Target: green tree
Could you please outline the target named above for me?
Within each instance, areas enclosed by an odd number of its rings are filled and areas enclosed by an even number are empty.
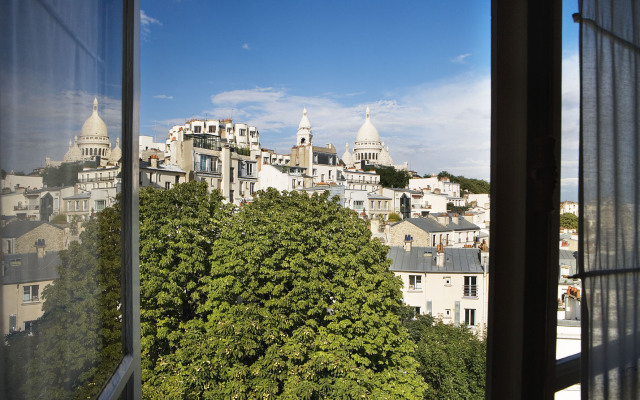
[[[78,172],[82,171],[84,167],[95,168],[97,163],[93,162],[86,162],[84,163],[63,163],[59,166],[55,167],[46,167],[42,173],[43,181],[48,187],[67,186],[73,186],[78,180]]]
[[[423,315],[404,323],[408,330],[412,341],[416,344],[416,350],[414,356],[420,365],[418,369],[428,386],[424,397],[428,399],[484,399],[485,381],[486,343],[466,328],[447,324],[428,315]]]
[[[367,169],[373,169],[380,177],[380,183],[383,187],[398,188],[403,188],[407,187],[411,176],[409,172],[404,170],[397,170],[393,167],[389,166],[372,166]]]
[[[372,240],[366,223],[326,195],[312,195],[269,191],[258,194],[253,202],[243,206],[233,213],[225,213],[218,224],[217,239],[206,243],[212,249],[207,263],[202,262],[202,268],[211,267],[210,274],[201,273],[190,297],[197,306],[195,312],[181,315],[178,332],[168,347],[163,347],[161,354],[153,353],[146,365],[145,397],[154,398],[255,398],[278,397],[294,399],[323,398],[421,398],[425,388],[412,355],[413,346],[401,324],[400,314],[404,311],[399,281],[388,269],[387,248]],[[171,287],[179,276],[165,274],[148,285],[149,294]],[[185,268],[192,263],[189,257],[185,256]],[[156,315],[155,320],[164,320],[165,315]],[[154,349],[148,344],[142,347],[150,351]],[[169,263],[160,268],[177,267]]]
[[[96,219],[85,224],[85,230],[80,236],[81,242],[72,242],[67,250],[60,251],[61,265],[57,268],[60,277],[42,291],[44,313],[33,328],[33,337],[22,333],[15,334],[7,339],[10,356],[29,360],[21,364],[12,365],[14,375],[23,374],[13,382],[25,381],[17,398],[82,399],[95,397],[120,361],[122,352],[121,336],[120,255],[120,213],[117,207],[106,209],[99,213]]]
[[[455,206],[454,203],[450,202],[448,202],[446,206],[448,212],[456,213],[460,214],[464,214],[470,208],[467,206]]]
[[[569,229],[578,229],[578,218],[575,214],[569,213],[564,213],[560,215],[560,226]]]
[[[168,190],[142,189],[140,195],[140,232],[141,320],[143,381],[152,380],[157,361],[174,351],[183,337],[185,323],[195,318],[205,318],[206,312],[200,309],[206,298],[202,288],[203,282],[211,273],[210,257],[212,245],[217,239],[221,225],[221,220],[231,208],[223,207],[219,193],[209,194],[206,183],[191,181]]]
[[[401,216],[397,213],[390,213],[388,217],[388,221],[391,222],[399,222],[402,220]]]
[[[484,180],[477,179],[471,178],[467,178],[463,176],[457,176],[453,175],[446,171],[442,171],[438,174],[438,178],[441,179],[445,177],[449,178],[451,182],[459,183],[462,192],[466,191],[470,193],[490,193],[490,183]]]

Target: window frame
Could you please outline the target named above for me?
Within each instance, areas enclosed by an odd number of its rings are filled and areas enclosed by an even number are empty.
[[[131,399],[142,399],[141,382],[140,305],[138,214],[139,187],[137,178],[139,174],[138,156],[140,78],[140,59],[139,55],[140,41],[140,0],[123,0],[123,56],[122,79],[122,162],[121,193],[122,227],[121,240],[122,256],[122,276],[121,280],[123,312],[123,358],[113,374],[103,387],[98,399],[102,400]]]
[[[493,0],[491,10],[492,31],[491,72],[491,197],[492,245],[490,249],[489,300],[487,343],[486,398],[552,398],[556,392],[579,381],[579,367],[564,369],[562,360],[556,363],[557,288],[560,179],[562,34],[562,2],[523,0]]]
[[[409,280],[408,290],[413,291],[421,291],[422,289],[422,275],[410,274],[408,278]],[[412,281],[413,279],[413,284],[411,283]]]

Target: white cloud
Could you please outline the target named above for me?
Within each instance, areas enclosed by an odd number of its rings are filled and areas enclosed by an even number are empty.
[[[372,121],[379,131],[381,138],[389,147],[395,163],[409,162],[410,167],[422,173],[435,172],[446,169],[453,173],[489,179],[490,77],[460,77],[455,80],[405,89],[391,98],[383,99],[372,99],[369,103],[345,104],[336,96],[301,96],[289,93],[287,89],[270,87],[222,92],[210,97],[215,108],[205,111],[208,115],[222,118],[233,116],[234,120],[246,122],[258,127],[263,145],[287,153],[293,143],[303,108],[307,108],[314,135],[314,141],[320,145],[333,142],[341,155],[344,151],[344,145],[347,141],[352,149],[356,134],[364,119],[364,113],[367,106],[371,109]]]
[[[465,63],[467,58],[472,55],[469,53],[464,53],[466,54],[461,54],[451,59],[451,62],[461,64]]]
[[[15,112],[1,114],[11,116],[0,122],[0,131],[11,132],[7,144],[0,149],[0,158],[3,162],[3,168],[29,171],[44,164],[45,157],[49,157],[53,160],[61,160],[68,149],[68,144],[75,136],[79,136],[83,124],[92,112],[92,106],[95,94],[82,91],[63,91],[53,92],[41,85],[38,90],[23,91],[14,96],[8,93],[3,94],[12,99],[11,106]],[[106,124],[112,145],[121,132],[121,99],[98,95],[99,114]],[[29,157],[24,157],[24,149],[29,149]]]
[[[561,192],[562,200],[577,200],[577,187],[579,167],[579,126],[580,104],[579,71],[579,55],[577,51],[564,56],[562,64],[562,137]]]
[[[164,94],[160,94],[158,95],[154,95],[153,98],[160,99],[165,99],[172,100],[173,98],[173,96],[168,95]]]
[[[314,142],[320,145],[333,142],[341,156],[346,142],[352,151],[356,134],[364,119],[365,107],[370,106],[372,120],[385,144],[389,146],[392,158],[397,165],[408,160],[410,168],[422,174],[446,170],[454,174],[489,180],[490,174],[490,101],[491,89],[489,76],[461,75],[447,80],[422,84],[385,94],[384,98],[374,98],[362,103],[353,103],[349,96],[330,93],[314,96],[299,95],[284,87],[261,87],[233,90],[217,93],[211,96],[212,107],[201,111],[201,117],[206,114],[211,118],[231,118],[235,121],[248,123],[260,129],[262,146],[288,153],[293,144],[303,108],[307,108],[314,135]],[[563,87],[563,184],[577,177],[577,161],[579,88],[577,80],[577,54],[565,57],[563,65],[565,80]],[[173,119],[165,124],[183,123],[183,119]]]
[[[141,35],[143,39],[147,39],[151,32],[151,26],[154,25],[162,26],[162,23],[158,19],[148,16],[142,8],[140,11],[140,21]]]
[[[250,50],[250,47],[248,43],[244,43],[242,46],[242,49],[246,50]]]

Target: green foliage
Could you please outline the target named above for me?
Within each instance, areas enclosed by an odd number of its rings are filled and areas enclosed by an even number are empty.
[[[58,214],[52,218],[51,218],[50,222],[54,224],[62,225],[67,223],[67,218],[65,214],[61,213],[59,214]]]
[[[402,219],[400,215],[394,212],[393,212],[388,215],[388,221],[391,222],[400,222]]]
[[[450,212],[454,213],[463,214],[467,211],[468,211],[469,207],[467,206],[454,206],[454,203],[450,202],[448,202],[446,206],[447,206],[447,211]]]
[[[271,190],[258,193],[253,202],[232,213],[218,210],[219,200],[213,205],[200,194],[199,200],[176,207],[167,199],[155,199],[160,203],[144,205],[158,210],[151,215],[141,208],[143,327],[144,393],[147,398],[255,398],[278,397],[294,399],[323,398],[422,398],[424,384],[416,372],[417,365],[411,356],[413,347],[399,319],[403,309],[399,282],[388,269],[387,248],[371,239],[366,223],[326,195],[283,194]],[[184,212],[202,216],[187,227],[173,225],[173,216]],[[146,227],[151,218],[158,228]],[[170,234],[173,244],[165,245]]]
[[[578,218],[575,214],[569,213],[564,213],[560,215],[560,226],[569,229],[578,229]]]
[[[249,156],[250,154],[250,148],[246,147],[236,147],[235,150],[238,155],[242,155]]]
[[[417,319],[404,322],[408,330],[412,341],[416,344],[415,358],[420,363],[419,372],[427,383],[428,388],[425,394],[426,399],[484,399],[485,381],[486,345],[482,339],[477,337],[465,327],[458,327],[438,321],[428,315],[420,315]]]
[[[86,162],[84,163],[63,163],[58,167],[46,167],[42,175],[44,184],[49,187],[66,186],[73,186],[78,180],[78,174],[84,167],[95,168],[97,163],[93,162]]]
[[[121,336],[120,287],[120,214],[118,208],[108,208],[99,213],[96,219],[85,224],[85,230],[80,237],[82,242],[72,242],[68,249],[60,252],[61,264],[58,268],[60,278],[42,291],[44,314],[33,327],[33,336],[28,336],[24,333],[17,333],[7,338],[9,357],[23,361],[12,365],[16,376],[12,382],[26,382],[23,386],[15,385],[19,391],[18,398],[83,399],[95,397],[120,361],[122,352]]]
[[[438,174],[438,178],[448,177],[451,182],[459,183],[462,192],[467,191],[470,193],[478,194],[481,193],[490,193],[490,183],[484,180],[479,179],[467,178],[463,176],[456,176],[451,174],[446,171],[443,171]]]
[[[380,182],[383,187],[398,188],[403,188],[407,187],[410,179],[411,179],[411,175],[408,171],[402,170],[397,170],[393,167],[389,166],[372,166],[364,169],[373,169],[380,177]]]
[[[140,194],[140,232],[141,320],[143,381],[151,380],[158,361],[171,353],[179,346],[184,334],[184,324],[196,318],[201,319],[208,313],[200,309],[206,298],[201,286],[211,272],[210,258],[212,245],[218,236],[221,225],[221,218],[228,209],[223,207],[218,193],[208,194],[206,182],[193,182],[177,185],[169,191],[143,188]]]

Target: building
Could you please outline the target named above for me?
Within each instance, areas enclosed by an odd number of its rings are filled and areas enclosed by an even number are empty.
[[[70,162],[99,161],[99,164],[103,166],[109,164],[116,165],[120,160],[122,154],[119,145],[119,138],[116,138],[116,143],[113,149],[108,135],[107,126],[99,115],[98,110],[98,99],[94,98],[92,114],[87,118],[82,127],[80,137],[76,136],[73,142],[69,142],[69,148],[64,157],[62,162]],[[58,165],[61,163],[47,159],[46,164],[53,166]]]
[[[393,166],[393,162],[389,154],[389,150],[381,140],[377,129],[371,121],[371,115],[369,107],[366,107],[365,121],[358,130],[352,155],[349,151],[347,142],[345,152],[341,158],[347,168],[350,168],[359,165],[363,162],[367,164],[382,166]]]
[[[388,256],[392,263],[389,269],[404,282],[402,291],[405,304],[414,308],[416,314],[429,314],[447,323],[466,326],[475,332],[483,334],[486,328],[488,314],[488,278],[487,269],[489,258],[488,252],[482,252],[478,249],[462,248],[444,248],[413,246],[412,240],[408,240],[401,246],[391,246]]]
[[[483,243],[478,243],[480,234],[480,227],[468,221],[464,217],[454,213],[441,213],[443,214],[429,215],[425,217],[413,218],[409,218],[395,224],[391,225],[389,236],[389,246],[400,246],[404,244],[407,237],[411,237],[414,245],[422,247],[432,247],[440,245],[447,247],[471,247],[476,246],[480,247]]]
[[[565,201],[560,203],[560,214],[570,213],[579,216],[579,203],[571,201]]]
[[[339,160],[335,148],[331,143],[323,147],[313,145],[313,136],[310,122],[308,117],[306,108],[304,108],[296,136],[296,144],[291,150],[290,165],[300,167],[306,168],[307,174],[311,176],[313,185],[321,184],[344,183],[344,178],[342,174],[343,169],[339,164]]]
[[[2,262],[2,315],[5,320],[2,323],[4,335],[17,331],[30,331],[32,323],[43,315],[41,295],[43,289],[59,277],[56,268],[61,262],[57,251],[45,251],[44,242],[37,252],[15,254],[4,254]]]

